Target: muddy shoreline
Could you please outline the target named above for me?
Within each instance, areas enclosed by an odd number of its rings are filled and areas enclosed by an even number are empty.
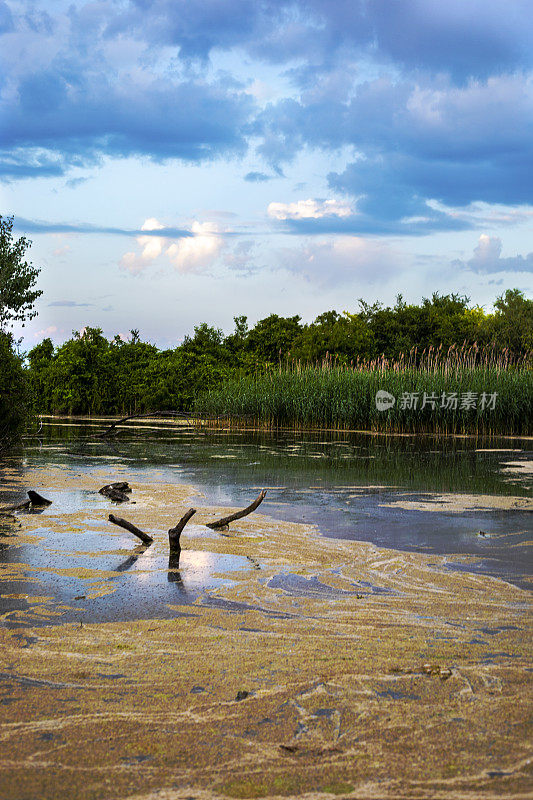
[[[27,571],[36,591],[16,613],[20,627],[1,627],[0,701],[2,705],[0,775],[0,795],[7,800],[24,797],[90,799],[131,797],[158,800],[265,797],[344,798],[515,798],[528,796],[533,786],[529,720],[531,704],[531,593],[498,579],[448,570],[449,557],[394,551],[368,543],[323,538],[311,527],[256,514],[236,522],[226,534],[209,531],[203,523],[225,509],[200,504],[196,496],[197,515],[182,535],[185,552],[203,554],[203,580],[215,582],[187,604],[180,594],[168,604],[172,619],[84,622],[82,608],[125,590],[125,585],[91,567],[90,547],[86,547],[85,573],[80,577],[81,564],[73,567],[88,589],[84,600],[70,600],[81,620],[66,624],[31,625],[36,613],[50,622],[63,612],[38,592],[38,575]],[[152,569],[175,589],[163,560],[168,551],[166,533],[192,501],[191,487],[149,483],[135,487],[133,504],[120,513],[155,534],[155,542],[135,563],[149,554]],[[19,517],[21,546],[39,548],[39,528],[45,523],[78,543],[86,535],[87,513],[59,504],[44,515]],[[66,496],[74,492],[122,478],[120,469],[82,477],[64,470],[31,470],[32,485]],[[96,541],[122,557],[135,543],[102,527]],[[141,603],[149,569],[121,571]],[[184,585],[202,559],[179,569]],[[90,509],[90,517],[105,517],[106,509]],[[21,564],[3,564],[16,573]]]

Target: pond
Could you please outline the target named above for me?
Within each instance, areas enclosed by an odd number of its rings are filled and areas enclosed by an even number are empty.
[[[34,474],[65,474],[72,480],[69,489],[42,479],[38,490],[54,503],[39,516],[19,515],[16,532],[11,521],[0,522],[1,613],[4,624],[22,624],[20,615],[31,607],[31,624],[78,620],[104,620],[176,616],[174,605],[216,602],[211,593],[223,584],[233,583],[248,570],[262,568],[245,556],[195,548],[204,534],[200,525],[192,526],[195,535],[185,547],[178,570],[170,568],[164,543],[147,549],[136,545],[129,534],[117,528],[109,532],[108,512],[124,513],[88,485],[98,472],[137,485],[190,487],[187,505],[246,507],[263,487],[269,490],[259,512],[275,519],[315,526],[323,537],[370,542],[380,547],[427,554],[428,559],[445,556],[444,568],[499,577],[525,588],[531,586],[531,442],[527,440],[383,436],[359,433],[257,432],[175,430],[164,424],[129,424],[113,442],[91,437],[101,424],[59,419],[45,423],[38,438],[28,440],[23,452],[5,456],[0,463],[0,505],[22,500]],[[286,568],[272,583],[299,594],[302,580],[288,577]],[[31,532],[25,531],[25,521],[31,517]]]

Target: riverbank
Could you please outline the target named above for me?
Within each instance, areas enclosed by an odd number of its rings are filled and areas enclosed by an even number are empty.
[[[87,504],[97,486],[124,475],[124,468],[81,476],[63,469],[30,472],[34,488],[55,492],[59,502],[42,516],[19,517],[20,547],[39,548],[39,528],[45,525],[77,542],[87,537],[85,575],[77,562],[71,567],[86,584],[86,597],[63,602],[77,613],[77,622],[55,625],[66,611],[39,594],[40,571],[11,562],[3,566],[34,584],[35,592],[9,621],[16,627],[0,627],[3,716],[1,725],[0,792],[3,798],[68,796],[76,800],[128,797],[173,800],[189,797],[422,798],[526,797],[532,786],[527,720],[531,703],[530,676],[531,628],[530,593],[499,579],[449,570],[454,557],[400,552],[371,544],[320,537],[313,527],[255,514],[232,524],[228,533],[211,532],[204,523],[226,509],[204,505],[188,488],[157,482],[134,486],[134,504],[121,507],[124,516],[155,535],[155,543],[141,554],[125,532],[116,534],[105,524],[106,509],[68,507],[66,498],[84,490]],[[176,602],[167,604],[172,618],[90,623],[90,606],[122,592],[121,575],[135,587],[131,603],[151,590],[148,558],[154,567],[169,554],[166,533],[192,501],[199,511],[183,533],[184,553],[204,554],[209,581],[220,581],[186,603],[182,591],[203,560],[181,566],[179,572],[160,567],[166,586],[176,590]],[[98,575],[96,540],[87,536],[97,514],[101,521],[99,547],[138,557],[130,569]],[[54,566],[54,558],[69,556],[47,545],[48,573],[64,580],[66,568]],[[239,560],[224,569],[216,566],[228,557]]]

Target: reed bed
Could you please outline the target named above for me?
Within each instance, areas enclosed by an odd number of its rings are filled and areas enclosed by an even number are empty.
[[[393,361],[383,357],[369,361],[357,359],[346,365],[327,355],[320,363],[310,364],[287,360],[277,366],[258,369],[255,374],[238,376],[197,398],[196,411],[221,416],[242,425],[243,419],[257,427],[330,428],[413,433],[432,432],[446,434],[529,435],[533,434],[533,386],[532,353],[516,359],[509,352],[473,347],[430,348],[419,353],[415,349]],[[395,401],[389,408],[376,407],[377,392],[387,392]]]

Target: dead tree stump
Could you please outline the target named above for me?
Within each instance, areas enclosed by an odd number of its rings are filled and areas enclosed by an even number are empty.
[[[169,546],[170,552],[179,554],[181,552],[180,539],[181,534],[185,526],[191,517],[196,513],[196,509],[190,508],[180,520],[176,526],[168,531],[169,539]]]

